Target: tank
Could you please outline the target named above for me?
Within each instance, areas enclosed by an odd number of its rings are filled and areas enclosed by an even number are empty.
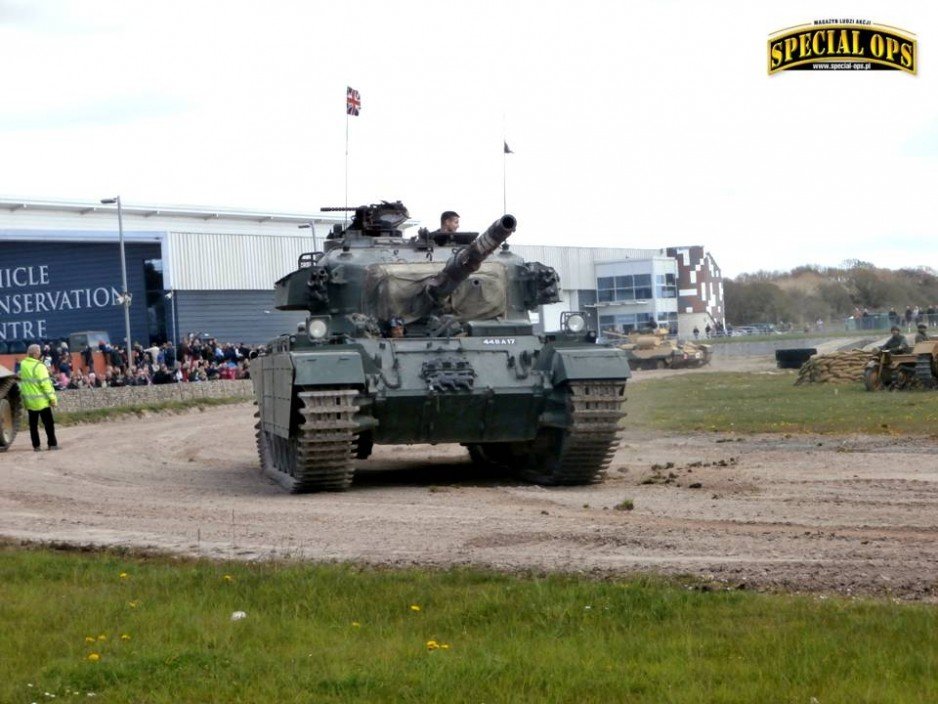
[[[548,485],[599,482],[617,445],[625,387],[630,371],[624,351],[597,343],[583,313],[570,310],[561,316],[562,331],[535,335],[528,312],[559,301],[558,276],[553,268],[512,254],[506,241],[516,228],[516,218],[505,214],[482,234],[420,231],[407,239],[399,228],[410,218],[404,204],[385,202],[356,208],[349,227],[334,226],[322,251],[301,255],[297,269],[274,284],[277,309],[308,312],[299,330],[272,340],[252,363],[251,372],[257,404],[257,444],[262,470],[293,493],[347,489],[352,484],[357,461],[366,460],[375,444],[461,443],[476,464],[494,466],[533,482]]]
[[[688,368],[703,366],[709,363],[712,357],[712,345],[687,341],[672,340],[666,327],[644,332],[635,332],[625,335],[609,331],[603,334],[621,341],[616,344],[626,353],[630,365],[633,370],[647,369]]]
[[[21,419],[22,405],[16,375],[6,367],[0,365],[0,452],[7,451],[15,439]]]

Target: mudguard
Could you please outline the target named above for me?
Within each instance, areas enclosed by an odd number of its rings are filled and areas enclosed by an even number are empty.
[[[555,385],[567,381],[585,380],[626,379],[632,377],[626,353],[620,349],[597,346],[593,348],[555,349],[551,362],[551,380]]]
[[[337,385],[365,385],[365,375],[360,354],[356,351],[326,351],[318,348],[314,354],[293,354],[292,359],[294,367],[294,384],[301,386],[315,386],[320,385],[333,387]]]

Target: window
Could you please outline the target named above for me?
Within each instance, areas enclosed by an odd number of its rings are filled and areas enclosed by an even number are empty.
[[[599,321],[600,334],[610,332],[624,334],[637,330],[648,329],[650,321],[653,321],[653,315],[649,313],[641,313],[637,314],[601,315]]]
[[[677,298],[677,293],[676,289],[675,274],[656,275],[655,279],[656,287],[656,298]]]
[[[636,274],[634,275],[623,275],[612,277],[597,277],[597,285],[598,301],[603,302],[647,300],[654,298],[654,289],[652,285],[652,276],[648,274]]]

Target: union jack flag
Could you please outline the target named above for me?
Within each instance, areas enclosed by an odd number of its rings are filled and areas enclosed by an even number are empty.
[[[347,87],[347,115],[358,116],[361,109],[361,101],[359,92],[351,87]]]

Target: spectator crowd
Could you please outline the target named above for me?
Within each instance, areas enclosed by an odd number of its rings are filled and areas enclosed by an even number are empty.
[[[888,326],[904,327],[909,332],[919,325],[924,324],[931,327],[938,325],[938,305],[932,305],[925,308],[919,306],[907,305],[904,311],[898,310],[894,307],[890,307],[887,312],[880,312],[871,311],[867,308],[856,307],[851,318],[857,322],[857,327],[864,329],[876,329]]]
[[[81,365],[73,365],[72,356],[65,342],[44,344],[42,351],[42,359],[49,369],[55,387],[60,390],[65,389],[141,386],[156,384],[193,383],[216,380],[249,378],[249,361],[257,355],[257,347],[250,347],[242,343],[220,343],[215,339],[189,335],[177,345],[170,342],[145,347],[139,343],[134,344],[129,363],[124,347],[102,342],[95,349],[102,354],[104,365],[103,375],[95,371],[94,350],[89,346],[80,351]]]

